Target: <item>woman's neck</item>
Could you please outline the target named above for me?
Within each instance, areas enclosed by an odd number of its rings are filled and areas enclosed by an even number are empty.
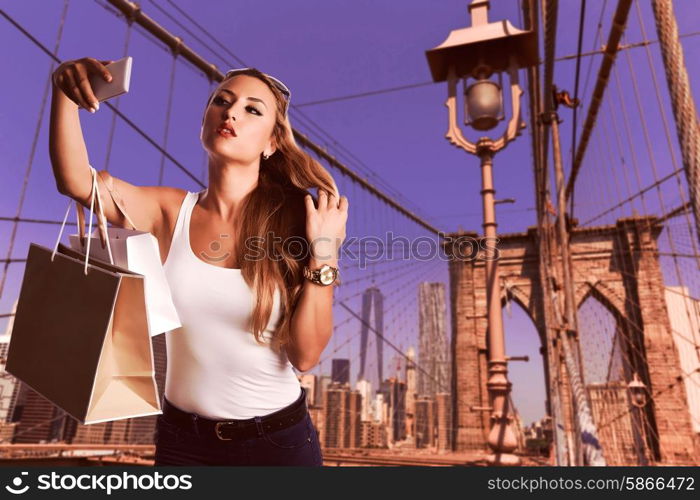
[[[259,165],[255,164],[248,166],[219,166],[209,162],[209,184],[207,189],[200,199],[199,203],[202,208],[215,214],[224,222],[230,222],[236,219],[242,200],[257,187],[259,176]]]

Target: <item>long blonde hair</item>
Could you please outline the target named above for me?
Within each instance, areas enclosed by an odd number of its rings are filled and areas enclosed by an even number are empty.
[[[280,288],[281,316],[274,329],[270,345],[277,352],[291,341],[290,333],[291,317],[301,295],[304,282],[303,266],[308,264],[310,256],[310,245],[306,235],[306,208],[304,198],[310,188],[317,188],[338,196],[338,189],[332,176],[324,167],[296,145],[289,119],[285,112],[285,97],[265,74],[254,68],[249,68],[233,76],[244,74],[258,78],[268,86],[275,96],[277,112],[272,136],[277,150],[267,160],[261,158],[258,185],[242,200],[240,230],[236,248],[241,252],[250,249],[246,242],[263,242],[254,249],[264,252],[264,258],[251,259],[241,258],[240,263],[243,278],[253,291],[255,303],[250,319],[249,327],[258,343],[264,346],[263,335],[271,316],[275,289]],[[218,90],[218,86],[207,101],[207,108]],[[270,236],[278,237],[276,243]]]

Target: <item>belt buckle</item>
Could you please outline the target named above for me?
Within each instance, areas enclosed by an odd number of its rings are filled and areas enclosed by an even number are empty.
[[[215,432],[217,436],[220,440],[231,440],[234,438],[226,438],[221,436],[220,431],[220,426],[226,424],[231,424],[231,422],[217,422],[215,426]]]

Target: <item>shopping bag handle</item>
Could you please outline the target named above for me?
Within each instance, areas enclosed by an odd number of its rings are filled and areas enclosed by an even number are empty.
[[[104,249],[107,244],[108,237],[107,230],[106,221],[103,210],[103,206],[96,179],[96,170],[90,165],[92,180],[91,198],[97,193],[97,202],[99,209],[95,211],[98,221],[98,230],[100,237],[101,246]],[[83,206],[79,202],[75,201],[78,224],[78,234],[81,246],[84,248],[86,244],[85,227],[85,218]],[[92,222],[92,204],[90,222]],[[91,231],[88,238],[92,235]]]
[[[85,253],[84,274],[87,274],[87,267],[89,256],[91,239],[93,214],[96,207],[98,228],[103,247],[106,245],[110,261],[110,264],[114,265],[113,256],[111,250],[101,196],[97,184],[97,174],[94,168],[90,166],[92,181],[89,224],[87,243],[87,248]],[[78,230],[83,246],[85,237],[84,218],[81,227],[80,221],[81,215],[84,217],[83,208],[77,201],[71,199],[67,208],[51,258],[52,263],[53,261],[61,238],[63,233],[66,221],[72,205],[76,202],[78,219]],[[97,207],[94,206],[97,201]]]
[[[107,171],[107,180],[103,179],[101,172],[97,172],[92,166],[90,166],[103,182],[109,193],[111,198],[116,206],[134,230],[137,230],[136,226],[126,212],[123,201],[120,194],[113,189],[112,177]],[[83,206],[76,202],[76,206],[79,228],[79,234],[81,246],[85,248],[85,240],[84,229],[85,227]],[[100,237],[102,248],[105,248],[106,243],[104,234],[100,230]],[[102,202],[100,197],[100,203]]]
[[[97,201],[99,209],[95,211],[98,221],[98,231],[102,248],[104,249],[107,244],[108,238],[106,220],[104,215],[103,206],[96,179],[96,170],[90,165],[93,182],[91,196],[97,191]],[[86,243],[85,226],[85,217],[83,205],[76,201],[75,202],[78,224],[78,234],[81,246],[84,248]],[[92,207],[90,222],[92,222]],[[90,237],[92,233],[87,236]]]
[[[80,244],[84,248],[86,244],[85,225],[85,216],[84,212],[83,207],[79,202],[75,202],[77,221],[78,233]],[[106,239],[105,235],[102,230],[102,226],[98,224],[100,240],[102,248],[104,249],[106,245]]]
[[[138,230],[132,220],[127,213],[124,204],[123,200],[121,196],[118,191],[114,190],[113,185],[112,177],[107,171],[107,180],[102,176],[102,172],[97,172],[97,174],[102,180],[106,187],[109,193],[111,198],[116,206],[134,230]]]

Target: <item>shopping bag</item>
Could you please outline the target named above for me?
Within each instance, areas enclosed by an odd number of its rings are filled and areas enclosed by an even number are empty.
[[[144,276],[145,283],[146,306],[149,328],[149,334],[153,336],[179,328],[181,324],[161,261],[158,241],[150,232],[138,231],[126,211],[122,200],[118,193],[111,188],[111,177],[108,177],[106,185],[113,201],[133,229],[111,227],[106,230],[110,246],[105,245],[100,234],[98,246],[98,229],[90,236],[94,250],[90,255],[105,262],[111,262],[108,251],[111,247],[112,258],[115,265],[128,269]],[[69,235],[70,247],[84,254],[88,243],[84,235],[84,216],[82,204],[77,206],[79,230],[77,234]]]
[[[6,371],[14,376],[83,424],[89,424],[162,413],[155,377],[152,342],[148,332],[143,276],[129,270],[91,258],[89,239],[85,256],[59,242],[70,210],[69,204],[53,251],[35,243],[30,244],[7,355]],[[97,197],[98,226],[104,242],[109,245],[99,192],[93,189],[90,212],[90,231],[92,227],[92,211]],[[97,183],[93,174],[93,188]]]

